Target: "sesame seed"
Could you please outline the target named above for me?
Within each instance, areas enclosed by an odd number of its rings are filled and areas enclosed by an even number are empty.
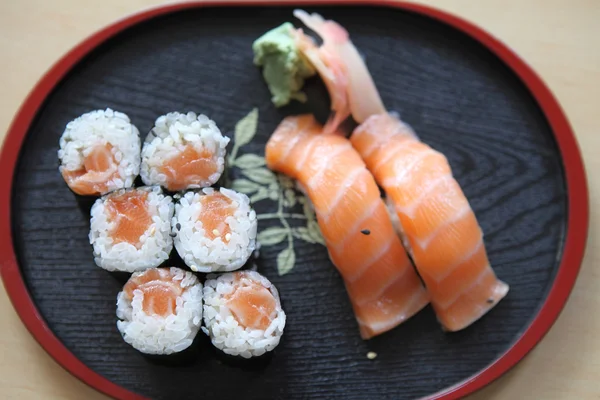
[[[361,229],[361,233],[365,235],[370,235],[370,230],[366,229],[362,230]]]
[[[175,226],[178,231],[181,230],[181,224],[179,223],[177,223],[176,226]]]
[[[487,300],[487,303],[492,304],[494,303],[494,300],[490,298]]]
[[[232,234],[228,233],[225,235],[225,238],[228,242],[231,238],[231,235]]]
[[[156,230],[155,226],[154,226],[151,228],[150,235],[154,235],[154,234]]]
[[[215,228],[212,232],[215,236],[219,236],[220,234],[220,232],[216,229]]]
[[[169,235],[174,238],[178,235],[177,234],[173,232],[169,234]]]
[[[370,360],[372,360],[376,358],[377,357],[377,353],[371,351],[367,353],[367,358]]]

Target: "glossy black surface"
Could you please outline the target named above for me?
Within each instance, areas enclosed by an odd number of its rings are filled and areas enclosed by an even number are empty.
[[[256,106],[260,111],[258,135],[240,151],[264,154],[265,141],[284,115],[308,109],[308,105],[275,110],[259,70],[252,65],[251,42],[264,32],[291,18],[291,8],[252,9],[228,8],[187,11],[156,19],[124,32],[96,50],[71,72],[48,99],[30,130],[17,170],[13,198],[13,228],[19,261],[32,295],[49,327],[75,355],[97,372],[128,389],[155,399],[305,399],[414,398],[437,392],[476,373],[508,349],[536,314],[554,278],[563,243],[567,199],[559,154],[551,131],[529,92],[497,58],[473,40],[433,20],[397,10],[381,8],[344,8],[312,9],[343,24],[364,56],[388,109],[397,110],[425,142],[446,154],[482,226],[490,259],[499,277],[511,285],[511,292],[490,314],[463,332],[448,334],[441,331],[430,307],[392,331],[368,341],[361,340],[342,282],[322,246],[296,241],[296,267],[286,276],[278,276],[275,259],[283,245],[264,248],[258,262],[259,270],[278,286],[288,318],[284,339],[270,360],[253,365],[231,365],[219,357],[204,338],[195,364],[179,367],[153,364],[122,341],[116,328],[115,303],[121,283],[94,264],[88,237],[89,221],[57,170],[58,140],[67,122],[87,111],[108,107],[127,113],[145,136],[156,117],[170,111],[195,111],[212,117],[225,134],[232,136],[234,124]],[[328,113],[323,86],[314,78],[308,91],[320,116]],[[276,203],[268,200],[255,204],[259,212],[275,211]],[[368,350],[379,354],[375,360],[366,359]],[[260,221],[260,230],[277,221]]]

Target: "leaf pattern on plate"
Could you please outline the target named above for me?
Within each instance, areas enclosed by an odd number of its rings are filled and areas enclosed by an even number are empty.
[[[257,238],[261,245],[261,246],[265,246],[277,244],[281,242],[286,238],[287,234],[287,229],[280,227],[270,227],[258,233]]]
[[[258,109],[254,108],[249,114],[238,122],[235,127],[235,132],[234,137],[236,145],[240,147],[250,142],[256,133],[258,120]]]
[[[251,181],[244,179],[235,179],[231,184],[232,189],[245,194],[251,194],[261,189],[260,185]]]
[[[293,247],[288,247],[283,250],[278,254],[277,259],[277,266],[279,275],[285,275],[293,269],[295,262],[295,252]]]
[[[307,225],[309,236],[315,241],[313,242],[318,243],[325,246],[325,242],[317,222],[315,221],[317,220],[313,220],[308,222],[308,227]]]
[[[243,169],[247,169],[263,167],[265,164],[265,159],[255,154],[243,154],[235,160],[235,165],[239,168]]]
[[[242,169],[242,174],[249,178],[251,180],[260,184],[270,184],[276,182],[277,178],[273,172],[266,168],[254,168],[252,169]]]
[[[275,173],[267,168],[264,156],[251,153],[238,155],[241,147],[250,143],[256,134],[258,126],[259,110],[255,108],[235,125],[233,148],[227,160],[229,166],[237,168],[243,177],[231,180],[232,189],[248,195],[252,203],[263,201],[269,201],[276,202],[277,211],[269,213],[257,213],[258,220],[275,220],[279,222],[279,226],[270,226],[265,228],[258,233],[257,238],[262,247],[275,246],[285,242],[287,246],[277,254],[277,268],[279,275],[284,275],[292,271],[295,265],[296,257],[294,244],[295,240],[301,240],[309,243],[325,245],[314,211],[310,202],[304,195],[297,190],[295,182],[287,176]],[[302,213],[295,213],[290,210],[297,206],[302,205]],[[291,226],[288,220],[301,221],[300,225]]]
[[[292,233],[295,237],[303,240],[310,243],[317,243],[315,239],[311,236],[309,229],[306,227],[296,227],[292,229]]]

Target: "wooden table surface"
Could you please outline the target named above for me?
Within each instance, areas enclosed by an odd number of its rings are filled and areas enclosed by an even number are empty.
[[[600,158],[593,157],[600,148],[600,52],[600,0],[493,0],[487,1],[465,0],[433,0],[428,3],[461,16],[483,27],[513,48],[541,75],[562,104],[577,136],[585,160],[590,190],[591,215],[589,240],[582,270],[570,299],[559,319],[547,336],[520,364],[503,377],[469,399],[473,400],[496,399],[600,399],[600,341],[596,335],[600,330],[600,271],[594,267],[600,263],[600,238],[597,231],[600,220],[600,175],[595,174],[600,166]],[[116,19],[146,7],[161,3],[155,0],[92,0],[88,1],[72,0],[3,0],[0,5],[0,75],[3,89],[0,98],[0,135],[2,139],[18,107],[43,73],[63,54],[88,35]],[[77,380],[55,363],[33,339],[17,317],[2,287],[0,296],[0,399],[103,399],[107,398]]]

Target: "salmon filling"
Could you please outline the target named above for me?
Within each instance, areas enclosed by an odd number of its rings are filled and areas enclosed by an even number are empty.
[[[238,286],[233,293],[226,297],[226,304],[239,324],[246,328],[263,330],[267,329],[276,315],[276,301],[269,290],[257,283],[253,282],[250,285]]]
[[[94,147],[84,159],[82,168],[72,171],[67,170],[63,168],[61,172],[69,187],[78,194],[83,195],[92,195],[102,193],[108,190],[108,182],[118,176],[117,163],[112,152],[112,146],[109,142],[105,144],[99,144]]]
[[[205,236],[212,240],[220,237],[225,243],[229,242],[231,235],[231,230],[229,225],[226,221],[226,218],[233,215],[235,211],[232,200],[220,192],[216,191],[201,197],[200,201],[202,206],[202,210],[198,219],[202,224],[205,231]]]
[[[116,222],[110,233],[114,243],[126,242],[135,246],[139,249],[141,246],[140,238],[152,224],[152,218],[147,209],[147,203],[148,193],[144,191],[133,190],[125,192],[119,195],[109,196],[105,203],[105,206],[108,212],[110,220]]]
[[[132,299],[134,290],[141,290],[144,296],[142,306],[143,311],[148,315],[157,315],[163,317],[176,314],[176,299],[183,294],[184,290],[179,284],[172,281],[168,275],[162,275],[158,269],[151,269],[140,275],[129,280],[125,286],[124,291],[128,298]]]
[[[183,190],[192,185],[197,185],[199,182],[208,181],[210,176],[218,172],[218,165],[214,158],[214,154],[207,149],[197,150],[191,145],[187,145],[182,151],[165,162],[160,170],[166,175],[167,179],[166,185],[167,189],[174,191]]]

